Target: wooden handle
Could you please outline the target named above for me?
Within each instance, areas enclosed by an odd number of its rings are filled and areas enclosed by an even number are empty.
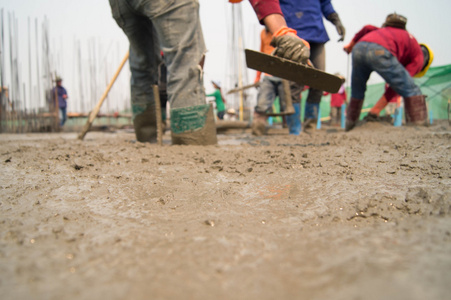
[[[78,139],[83,140],[85,136],[90,129],[92,125],[93,122],[97,116],[103,103],[112,87],[121,71],[123,67],[127,61],[129,57],[129,52],[127,52],[115,74],[106,89],[98,102],[96,106],[91,112],[87,121],[87,122],[83,128],[82,132],[79,134]]]
[[[156,112],[157,133],[157,141],[159,146],[162,146],[163,131],[162,127],[162,123],[161,104],[159,94],[159,90],[158,85],[153,85],[153,91],[155,104]]]
[[[293,113],[295,112],[294,108],[292,104],[292,100],[290,88],[290,84],[288,80],[283,79],[282,81],[284,93],[284,95],[286,107],[285,109],[286,113]]]

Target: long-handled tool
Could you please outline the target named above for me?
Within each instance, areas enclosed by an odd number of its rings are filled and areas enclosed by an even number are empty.
[[[247,85],[237,88],[232,89],[227,92],[227,94],[237,93],[245,90],[248,89],[255,87],[259,87],[259,83],[258,82],[256,83]]]
[[[83,140],[85,136],[90,129],[94,120],[99,112],[102,105],[112,87],[121,71],[123,67],[127,61],[129,57],[129,53],[127,52],[115,74],[106,89],[98,102],[96,106],[91,112],[89,115],[87,122],[83,128],[81,133],[79,134],[78,139]]]

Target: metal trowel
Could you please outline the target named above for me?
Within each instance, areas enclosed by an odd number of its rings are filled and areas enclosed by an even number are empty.
[[[331,93],[337,93],[339,90],[343,82],[342,78],[314,68],[307,65],[302,64],[279,57],[255,51],[249,49],[245,49],[246,61],[248,68],[254,69],[278,77],[317,89]]]

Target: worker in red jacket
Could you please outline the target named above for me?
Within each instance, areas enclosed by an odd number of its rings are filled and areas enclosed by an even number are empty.
[[[388,93],[392,89],[404,98],[407,124],[426,124],[427,116],[427,111],[425,98],[420,89],[414,82],[412,77],[423,69],[424,61],[424,55],[416,39],[406,29],[407,19],[403,16],[395,13],[387,16],[386,20],[381,29],[371,25],[366,26],[357,33],[349,44],[344,47],[345,52],[352,53],[351,99],[347,109],[346,124],[346,131],[353,129],[359,118],[364,99],[366,84],[372,72],[377,72],[390,86]]]

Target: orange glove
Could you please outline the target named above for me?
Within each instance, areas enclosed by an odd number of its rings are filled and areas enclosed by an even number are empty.
[[[276,32],[274,33],[273,38],[271,42],[271,46],[275,47],[274,55],[290,60],[301,63],[306,64],[309,58],[310,54],[310,46],[308,42],[298,37],[295,30],[284,26]]]
[[[355,44],[355,43],[356,42],[352,41],[347,45],[343,47],[345,48],[343,48],[345,52],[349,54],[350,53],[351,53],[353,48]]]

